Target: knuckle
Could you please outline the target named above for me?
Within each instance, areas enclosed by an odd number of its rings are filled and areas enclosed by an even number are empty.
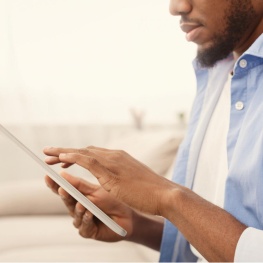
[[[77,228],[79,227],[79,224],[76,219],[73,221],[73,224],[76,229]]]
[[[89,151],[87,148],[79,148],[81,149],[77,149],[77,153],[83,155],[87,154]]]
[[[90,157],[88,161],[90,165],[96,165],[98,163],[96,159],[92,157],[91,158]]]
[[[114,160],[119,160],[123,158],[123,156],[127,153],[125,151],[121,150],[117,150],[113,152],[112,157]]]
[[[121,156],[125,155],[126,152],[123,150],[117,150],[118,155]]]
[[[81,218],[82,214],[82,213],[75,209],[74,214],[76,219],[77,218]]]
[[[74,199],[69,197],[70,198],[62,198],[62,199],[64,203],[69,209],[74,211],[75,209],[75,200]]]
[[[96,147],[92,145],[88,146],[87,145],[86,149],[95,149]]]
[[[79,235],[83,237],[84,238],[88,238],[89,236],[86,231],[84,231],[81,229],[79,229]]]
[[[70,216],[74,218],[75,215],[73,211],[69,210],[68,213]]]
[[[65,152],[65,149],[64,149],[60,147],[56,148],[57,147],[52,147],[52,152],[59,155],[61,153]]]
[[[83,223],[87,224],[91,224],[90,223],[92,219],[92,215],[90,214],[85,213],[85,215],[84,215],[82,220],[83,222]]]
[[[117,176],[113,176],[111,177],[103,183],[103,186],[106,191],[110,193],[114,193],[112,194],[117,195],[117,192],[119,192],[120,178]]]
[[[108,166],[109,170],[113,172],[114,174],[118,175],[119,174],[119,170],[120,164],[117,162],[112,162],[108,164]]]

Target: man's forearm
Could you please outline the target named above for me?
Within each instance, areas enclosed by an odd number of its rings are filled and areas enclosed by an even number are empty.
[[[162,215],[172,222],[192,245],[209,261],[233,261],[237,243],[242,233],[247,228],[245,226],[224,210],[216,206],[205,200],[188,189],[180,186],[177,186],[169,195],[169,197],[163,206]]]
[[[160,250],[161,241],[164,223],[164,219],[162,217],[154,216],[147,215],[139,213],[135,213],[133,221],[134,221],[134,224],[133,233],[129,241],[135,242],[141,244],[158,251]]]

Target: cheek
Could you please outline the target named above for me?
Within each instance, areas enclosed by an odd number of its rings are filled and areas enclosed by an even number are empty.
[[[200,1],[204,2],[201,7],[201,3],[198,11],[200,15],[200,16],[208,30],[212,32],[212,34],[214,34],[219,31],[221,31],[220,27],[221,28],[226,26],[226,21],[229,11],[229,4],[224,3],[230,1],[237,1],[235,0],[200,0]],[[198,8],[198,6],[195,7]]]
[[[226,32],[227,23],[225,18],[222,17],[224,16],[214,15],[207,24],[207,30],[209,37],[213,39],[214,38],[219,36],[219,37]]]

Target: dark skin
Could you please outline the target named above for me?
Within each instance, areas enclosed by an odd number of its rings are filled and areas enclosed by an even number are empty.
[[[57,148],[47,148],[43,151],[50,156],[46,160],[47,164],[63,163],[67,166],[71,164],[77,164],[88,170],[97,178],[99,183],[104,190],[95,188],[93,195],[85,194],[90,198],[118,223],[128,231],[126,239],[159,250],[164,220],[156,215],[166,218],[176,225],[192,245],[209,261],[229,261],[233,260],[235,248],[239,238],[246,226],[239,222],[233,217],[222,209],[206,201],[188,189],[157,175],[153,171],[124,152],[92,147],[81,149]],[[82,236],[107,241],[116,241],[121,239],[116,234],[109,230],[105,231],[105,226],[97,221],[89,212],[85,212],[88,217],[83,217],[84,209],[77,213],[77,207],[82,207],[53,182],[48,176],[46,179],[52,190],[59,192],[74,219],[75,225],[79,230]],[[84,188],[89,188],[89,182],[83,182]],[[80,186],[80,179],[76,179],[75,185]],[[66,176],[72,184],[74,180]],[[113,206],[118,209],[109,209]],[[104,208],[102,204],[108,204]],[[114,203],[111,207],[109,202]],[[78,189],[83,191],[79,186]]]
[[[181,17],[181,22],[182,30],[188,33],[189,27],[187,29],[187,25],[191,25],[198,28],[197,32],[192,31],[190,34],[186,34],[186,39],[197,44],[198,53],[204,52],[210,48],[217,50],[217,45],[222,45],[218,39],[224,39],[231,50],[226,51],[226,56],[232,51],[236,60],[252,45],[262,32],[263,28],[262,14],[263,10],[262,2],[257,0],[231,0],[233,1],[224,0],[220,1],[216,0],[206,1],[208,0],[170,0],[170,14]],[[220,48],[217,52],[223,52]],[[241,19],[237,19],[240,15]],[[245,22],[247,26],[243,26]],[[232,33],[228,31],[232,29]],[[233,42],[233,45],[228,45]],[[224,57],[220,57],[222,60]],[[236,23],[237,25],[232,25]]]
[[[134,242],[146,245],[152,249],[159,250],[160,244],[160,238],[163,228],[163,219],[161,218],[147,216],[139,212],[120,202],[101,187],[90,183],[80,178],[75,177],[63,171],[60,174],[102,210],[127,231],[126,237],[124,238],[115,233],[97,219],[77,201],[73,198],[63,189],[53,181],[50,177],[46,176],[45,179],[47,186],[55,193],[59,195],[68,209],[69,213],[73,218],[73,225],[78,229],[81,236],[85,238],[90,238],[101,241],[114,242],[125,240]],[[137,226],[143,226],[148,224],[149,228],[142,228]],[[146,238],[150,233],[153,234],[151,239]]]
[[[60,148],[51,147],[44,150],[45,154],[49,156],[45,161],[49,164],[62,163],[64,168],[73,164],[77,164],[90,171],[97,179],[100,186],[91,186],[88,182],[70,176],[64,173],[63,176],[68,180],[117,222],[128,231],[126,239],[135,242],[145,245],[158,250],[160,246],[163,227],[163,222],[162,218],[166,218],[175,225],[190,243],[209,261],[233,261],[238,240],[243,232],[247,227],[225,211],[200,197],[190,190],[159,176],[150,169],[124,152],[92,147],[80,149]],[[242,36],[236,36],[237,41],[231,51],[236,59],[263,33],[263,2],[258,0],[170,0],[170,11],[172,15],[178,15],[182,17],[182,29],[187,32],[187,39],[196,43],[199,53],[217,45],[215,39],[225,35],[232,35],[227,33],[229,21],[240,14],[240,6],[244,8],[243,16],[253,13],[253,18],[247,27],[243,27]],[[50,188],[61,195],[71,215],[74,219],[74,224],[82,236],[107,241],[117,241],[122,239],[104,226],[47,176],[46,181]],[[220,23],[220,31],[218,27]]]

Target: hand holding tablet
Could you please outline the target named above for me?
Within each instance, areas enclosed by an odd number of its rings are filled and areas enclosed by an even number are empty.
[[[0,131],[8,138],[13,142],[43,168],[44,168],[50,177],[52,179],[80,203],[93,214],[112,230],[121,236],[126,236],[127,232],[108,216],[95,205],[80,192],[74,187],[66,180],[56,172],[48,165],[43,161],[35,154],[20,141],[4,127],[0,123]]]

